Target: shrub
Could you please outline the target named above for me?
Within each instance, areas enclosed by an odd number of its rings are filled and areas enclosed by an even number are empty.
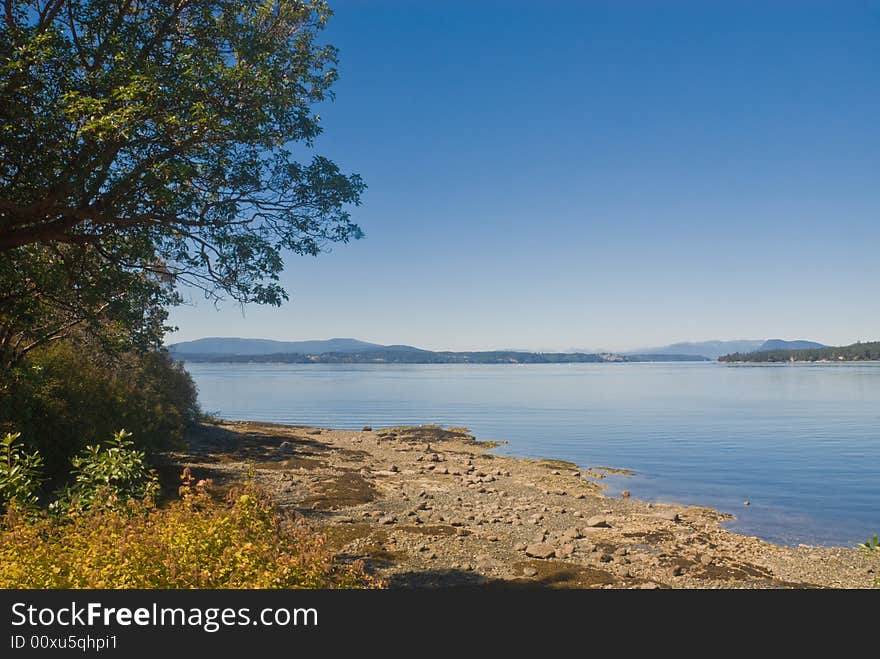
[[[874,534],[868,541],[859,544],[860,547],[876,558],[880,559],[880,541],[877,534]],[[874,583],[876,587],[880,587],[880,576],[875,578]]]
[[[37,493],[42,480],[42,458],[37,451],[28,453],[21,448],[20,433],[7,433],[0,443],[0,506],[1,510],[11,503],[23,508],[34,506],[38,500]]]
[[[50,345],[30,353],[24,363],[5,376],[0,384],[0,431],[20,431],[29,448],[39,450],[45,462],[46,475],[57,485],[66,477],[70,458],[79,453],[87,446],[110,436],[121,426],[133,432],[138,448],[148,450],[170,448],[183,442],[188,426],[198,419],[197,392],[193,382],[182,366],[163,351],[141,353],[133,352],[111,352],[87,342],[70,340]]]
[[[111,507],[125,506],[129,499],[150,502],[159,490],[158,478],[155,472],[147,468],[145,452],[133,449],[134,443],[128,439],[133,435],[123,429],[115,433],[105,446],[87,446],[81,454],[71,459],[74,482],[62,489],[58,499],[49,508],[58,513],[74,507],[86,510],[96,507]]]
[[[228,504],[214,499],[206,492],[208,483],[193,484],[187,471],[181,498],[160,509],[132,499],[118,508],[99,507],[57,518],[45,515],[35,520],[21,516],[14,506],[7,514],[0,532],[0,588],[360,588],[381,586],[379,582],[365,574],[362,564],[339,564],[321,536],[277,510],[266,495],[250,485],[231,495]]]

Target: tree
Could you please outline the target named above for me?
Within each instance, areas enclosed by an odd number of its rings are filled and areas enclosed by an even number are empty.
[[[106,353],[132,348],[147,350],[159,346],[166,329],[167,306],[176,303],[179,298],[169,278],[147,270],[108,267],[106,260],[92,247],[84,245],[30,245],[5,252],[0,259],[0,368],[11,369],[33,350],[54,341],[84,334],[100,341]],[[8,382],[0,383],[0,393]]]
[[[288,297],[278,282],[284,250],[317,256],[328,244],[362,237],[347,208],[358,203],[365,186],[358,175],[346,175],[326,157],[314,156],[303,163],[294,158],[294,148],[309,149],[321,129],[313,106],[331,97],[331,86],[337,77],[335,48],[315,42],[331,13],[325,2],[314,0],[4,0],[0,21],[0,261],[0,320],[11,337],[10,314],[19,313],[28,290],[47,289],[34,314],[49,314],[53,298],[64,299],[57,317],[23,344],[53,336],[80,317],[94,320],[114,308],[127,320],[162,333],[148,304],[174,302],[173,288],[181,284],[198,287],[209,297],[278,305]]]

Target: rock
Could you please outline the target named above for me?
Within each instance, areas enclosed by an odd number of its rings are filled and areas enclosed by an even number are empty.
[[[601,528],[610,527],[610,525],[605,517],[601,515],[596,515],[587,519],[585,523],[587,527],[594,528]]]
[[[708,554],[703,554],[700,559],[700,563],[706,566],[710,566],[713,562],[714,560],[713,556],[712,556]]]
[[[683,574],[683,570],[681,566],[677,565],[676,565],[671,568],[670,567],[669,573],[671,577],[678,577],[682,575]]]
[[[522,571],[523,575],[527,577],[533,577],[537,575],[538,573],[537,569],[536,569],[532,567],[525,567]]]
[[[750,506],[750,501],[747,500],[743,502],[744,507],[745,506]]]
[[[608,563],[612,561],[612,556],[606,553],[601,553],[598,557],[599,562],[606,563]]]
[[[656,514],[656,518],[667,521],[676,522],[680,521],[680,516],[676,512],[672,511],[663,511]]]
[[[630,497],[630,495],[631,495],[629,490],[623,490],[621,493],[621,497],[626,498]]]
[[[575,540],[581,538],[582,534],[579,529],[575,527],[570,528],[565,530],[562,535],[562,538],[566,539]]]
[[[398,466],[393,464],[389,467],[388,471],[393,472],[398,472],[400,471]]]
[[[294,449],[292,443],[288,441],[283,441],[278,447],[278,452],[286,454],[292,453]]]
[[[575,545],[571,543],[561,546],[559,552],[559,557],[570,557],[575,551]]]
[[[526,543],[521,542],[514,545],[513,546],[513,550],[516,551],[525,551],[527,546]]]
[[[554,547],[548,544],[541,542],[543,543],[537,543],[527,546],[525,550],[526,555],[534,558],[545,559],[556,557],[556,551]]]
[[[377,520],[379,524],[388,525],[393,524],[397,521],[395,517],[391,515],[386,515],[381,517]]]
[[[651,582],[645,582],[636,587],[639,589],[652,590],[660,589],[660,587],[657,583]]]
[[[372,431],[372,427],[368,425],[364,426],[363,426],[362,430],[365,432],[370,432]]]

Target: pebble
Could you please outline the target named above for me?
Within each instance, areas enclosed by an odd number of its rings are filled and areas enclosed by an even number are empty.
[[[533,577],[537,575],[538,573],[537,569],[536,569],[532,567],[525,567],[522,571],[523,575],[527,577]]]
[[[585,523],[587,527],[595,528],[604,527],[610,527],[610,525],[605,517],[600,515],[596,515],[587,519]]]
[[[370,432],[372,431],[372,427],[368,425],[364,426],[363,425],[362,431],[366,432]]]

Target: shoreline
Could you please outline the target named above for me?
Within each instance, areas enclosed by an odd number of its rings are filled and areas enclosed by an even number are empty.
[[[796,360],[774,361],[729,361],[715,360],[720,364],[745,365],[768,366],[766,365],[782,366],[789,365],[810,364],[827,366],[828,365],[876,364],[880,362],[880,360]]]
[[[293,510],[314,525],[343,560],[363,560],[369,570],[386,581],[390,587],[491,586],[592,588],[874,588],[880,566],[873,556],[857,548],[777,545],[720,527],[731,516],[706,507],[645,502],[627,496],[607,497],[600,484],[604,467],[585,470],[570,462],[499,455],[489,451],[498,444],[479,441],[465,429],[430,426],[345,430],[256,422],[218,420],[200,425],[191,435],[189,450],[165,455],[167,474],[188,465],[199,478],[211,478],[221,489],[244,479],[249,471],[282,507]]]

